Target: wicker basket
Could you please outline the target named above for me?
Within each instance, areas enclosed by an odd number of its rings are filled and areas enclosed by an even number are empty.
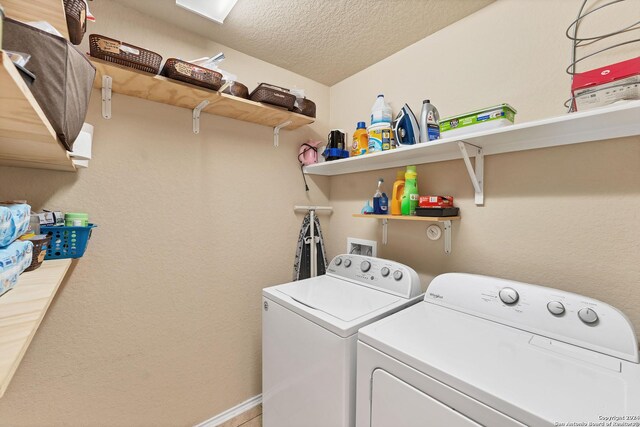
[[[308,99],[304,98],[299,98],[295,103],[293,111],[304,115],[309,117],[316,118],[316,106],[314,102]]]
[[[72,44],[77,45],[81,43],[86,31],[86,3],[82,0],[64,0],[64,6],[69,37]]]
[[[40,267],[45,258],[47,251],[47,247],[49,246],[51,239],[51,235],[46,235],[42,238],[33,238],[28,240],[33,243],[33,247],[32,260],[30,266],[25,269],[25,272],[34,270]]]
[[[222,92],[230,95],[246,99],[249,99],[249,93],[248,89],[245,85],[238,82],[231,82],[229,86]]]
[[[289,110],[293,109],[296,100],[296,96],[290,93],[288,89],[283,88],[265,83],[261,83],[250,95],[250,99],[254,101],[273,105],[283,107]]]
[[[156,53],[130,44],[126,44],[114,39],[104,36],[96,34],[90,34],[90,56],[142,71],[154,74],[158,74],[163,57]]]
[[[174,58],[169,58],[166,62],[162,70],[161,74],[171,79],[178,80],[198,86],[213,90],[218,90],[222,84],[222,74],[212,70],[195,65],[191,63]]]

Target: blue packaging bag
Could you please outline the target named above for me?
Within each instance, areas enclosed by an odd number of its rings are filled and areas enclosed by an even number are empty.
[[[30,218],[30,206],[26,204],[5,204],[0,206],[0,247],[5,247],[22,235],[28,230]]]
[[[33,250],[33,243],[29,241],[23,241],[19,240],[12,243],[7,247],[0,250],[0,295],[14,287],[17,282],[19,276],[24,270],[30,266],[32,260]]]

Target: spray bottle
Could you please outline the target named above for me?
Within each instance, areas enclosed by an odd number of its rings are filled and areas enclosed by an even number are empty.
[[[416,208],[418,204],[419,198],[417,183],[417,173],[416,166],[408,166],[405,175],[405,183],[401,206],[401,211],[402,215],[415,215]]]
[[[401,215],[402,213],[401,209],[402,197],[404,192],[405,180],[405,172],[402,170],[397,171],[396,181],[394,182],[390,210],[391,215]]]
[[[373,198],[373,206],[374,214],[384,215],[388,213],[388,198],[386,194],[381,191],[381,186],[384,181],[383,178],[379,178],[378,182],[378,186]]]
[[[419,125],[420,131],[420,142],[422,143],[439,139],[440,138],[439,117],[438,110],[430,102],[430,100],[424,100],[421,112]]]

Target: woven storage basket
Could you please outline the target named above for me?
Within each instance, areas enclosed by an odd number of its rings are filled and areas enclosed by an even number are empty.
[[[283,88],[269,84],[261,83],[250,95],[250,99],[254,101],[273,105],[283,107],[289,110],[293,109],[296,100],[296,96],[290,93],[288,89]]]
[[[51,241],[51,236],[47,234],[45,238],[37,239],[33,238],[29,240],[33,243],[33,247],[32,260],[30,266],[25,269],[25,272],[34,270],[40,267],[45,258],[48,247]]]
[[[158,74],[162,60],[162,57],[158,54],[149,50],[132,45],[123,43],[117,40],[104,36],[96,34],[90,34],[90,56],[142,71],[154,74]]]
[[[296,101],[293,111],[310,117],[315,118],[316,116],[316,106],[314,102],[310,100],[305,98],[301,98]]]
[[[214,90],[218,90],[222,84],[222,74],[212,70],[195,65],[185,61],[180,60],[176,58],[169,58],[166,62],[162,70],[161,74],[171,79],[178,80],[198,86]]]
[[[72,44],[77,45],[81,43],[86,31],[86,3],[82,0],[64,0],[64,6],[69,37]]]
[[[245,99],[249,99],[249,93],[248,89],[245,85],[238,82],[231,82],[231,84],[222,92],[228,94]]]

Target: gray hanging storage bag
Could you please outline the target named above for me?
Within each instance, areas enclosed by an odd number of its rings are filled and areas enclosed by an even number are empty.
[[[3,49],[27,53],[32,56],[25,67],[35,75],[36,79],[30,88],[36,100],[50,122],[58,138],[67,149],[71,151],[75,140],[79,134],[85,119],[96,71],[92,63],[77,49],[65,39],[6,17],[4,22],[3,35]]]

